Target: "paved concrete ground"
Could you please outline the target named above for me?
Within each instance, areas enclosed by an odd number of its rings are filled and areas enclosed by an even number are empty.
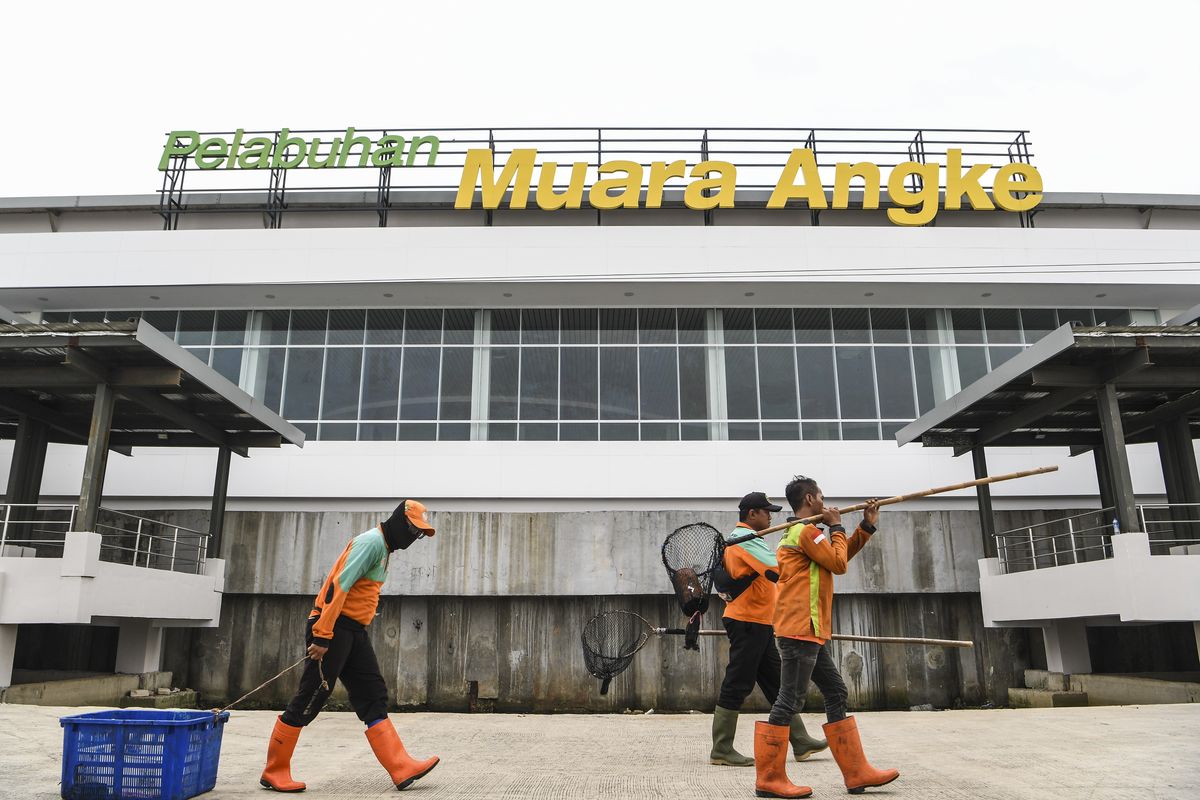
[[[901,768],[902,776],[894,785],[873,792],[881,797],[1001,799],[1200,798],[1200,705],[971,711],[865,713],[858,716],[868,755],[877,766]],[[707,762],[710,716],[701,714],[585,716],[398,714],[391,716],[414,755],[440,754],[444,763],[406,793],[410,800],[441,798],[595,798],[692,800],[753,797],[753,770],[710,766]],[[392,796],[394,790],[372,756],[354,715],[327,712],[302,736],[294,766],[296,776],[309,784],[308,797],[357,798]],[[0,705],[0,798],[51,798],[58,795],[62,738],[57,718],[78,709]],[[226,728],[217,787],[207,798],[268,798],[257,782],[274,713],[234,712]],[[846,797],[834,760],[826,752],[803,764],[789,763],[792,780],[813,785],[817,797]],[[754,714],[742,717],[737,746],[751,753]],[[805,715],[811,731],[818,726],[818,716]]]

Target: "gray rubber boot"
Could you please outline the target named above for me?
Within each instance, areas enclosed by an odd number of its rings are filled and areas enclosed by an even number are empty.
[[[739,713],[716,705],[713,716],[712,733],[713,744],[710,756],[710,763],[716,765],[744,767],[754,766],[754,759],[741,754],[733,748]]]
[[[793,716],[790,727],[790,739],[796,761],[804,761],[812,755],[828,748],[828,742],[824,739],[815,739],[809,736],[799,713]]]

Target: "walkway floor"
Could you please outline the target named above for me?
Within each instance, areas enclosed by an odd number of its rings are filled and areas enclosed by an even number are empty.
[[[1200,705],[971,711],[865,713],[858,716],[867,752],[876,766],[901,768],[902,778],[887,788],[868,793],[884,797],[990,799],[1054,798],[1061,800],[1200,798]],[[590,798],[692,800],[753,797],[754,770],[711,766],[707,762],[710,715],[467,715],[422,713],[391,716],[414,755],[440,754],[444,763],[405,794],[412,800],[443,798]],[[353,714],[326,713],[302,736],[294,763],[296,776],[308,782],[307,797],[362,798],[391,796],[394,791],[370,751]],[[53,798],[59,794],[62,740],[58,716],[79,710],[0,704],[0,798]],[[257,783],[274,714],[268,712],[234,712],[226,728],[217,787],[207,798],[269,798]],[[817,797],[846,797],[834,760],[825,752],[805,763],[788,765],[792,779],[815,787]],[[750,754],[754,715],[742,716],[737,747]],[[811,732],[818,727],[818,716],[805,715]]]

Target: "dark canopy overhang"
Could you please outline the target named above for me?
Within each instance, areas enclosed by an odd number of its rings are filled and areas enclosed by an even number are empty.
[[[1102,444],[1102,428],[1095,393],[1108,383],[1114,387],[1126,444],[1156,441],[1156,426],[1184,418],[1193,438],[1200,438],[1200,327],[1183,325],[1119,327],[1075,327],[1064,325],[896,433],[898,445],[918,441],[927,446],[951,446],[957,456],[982,446],[1016,446],[1063,445],[1087,448]]]
[[[0,324],[0,438],[15,438],[22,416],[45,424],[49,441],[87,445],[97,385],[109,385],[118,399],[113,408],[109,448],[127,453],[133,446],[217,446],[245,456],[251,447],[279,447],[283,442],[303,446],[302,432],[150,325],[143,321],[119,323]]]

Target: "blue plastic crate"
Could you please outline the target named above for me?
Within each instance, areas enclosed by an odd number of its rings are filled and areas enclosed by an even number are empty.
[[[61,796],[67,800],[110,800],[139,799],[184,800],[211,790],[215,786],[223,727],[229,716],[228,711],[215,716],[212,712],[138,709],[126,709],[95,712],[59,718],[64,731]]]

